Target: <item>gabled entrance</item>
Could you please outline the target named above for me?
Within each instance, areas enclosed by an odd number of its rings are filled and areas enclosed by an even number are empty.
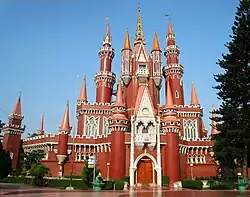
[[[138,163],[137,172],[137,183],[146,184],[153,183],[153,167],[151,159],[147,157],[143,157]]]

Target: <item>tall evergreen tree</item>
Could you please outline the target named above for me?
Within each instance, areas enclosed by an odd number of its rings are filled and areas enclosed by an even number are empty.
[[[0,143],[0,180],[6,177],[11,173],[12,169],[12,160],[11,160],[9,152],[7,152],[4,150],[3,149],[1,141]]]
[[[214,137],[215,142],[214,149],[216,159],[222,164],[232,168],[236,168],[234,161],[235,161],[243,167],[243,174],[246,178],[248,177],[247,170],[247,150],[250,145],[250,0],[240,0],[239,6],[237,8],[235,19],[232,29],[233,34],[230,36],[231,41],[226,44],[228,50],[227,54],[222,54],[222,59],[218,61],[219,66],[224,69],[224,73],[215,75],[215,79],[218,85],[214,88],[218,90],[217,97],[223,102],[215,112],[217,116],[214,120],[218,123],[217,128],[221,133]]]

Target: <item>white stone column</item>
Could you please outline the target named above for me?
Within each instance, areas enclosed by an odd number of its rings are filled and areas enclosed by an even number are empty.
[[[134,187],[132,186],[134,186],[134,165],[133,167],[134,163],[134,141],[135,125],[134,116],[131,116],[131,138],[130,143],[131,141],[130,148],[130,186]]]
[[[160,141],[160,119],[161,118],[157,117],[156,129],[157,135],[157,166],[158,164],[157,169],[157,184],[160,188],[162,185],[162,175],[161,160],[161,156]]]

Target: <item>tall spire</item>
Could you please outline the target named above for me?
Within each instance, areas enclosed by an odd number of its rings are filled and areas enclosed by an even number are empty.
[[[60,131],[69,132],[71,129],[69,121],[69,101],[67,101],[65,112],[63,117],[62,122],[60,126]]]
[[[16,104],[12,113],[14,115],[22,116],[21,103],[21,93],[20,93],[16,102]]]
[[[128,29],[126,29],[126,33],[125,38],[123,50],[131,50],[130,41],[129,36]]]
[[[44,113],[43,113],[41,118],[40,125],[40,126],[38,130],[38,135],[43,135],[44,133]]]
[[[44,130],[44,114],[42,114],[41,123],[40,121],[40,126],[39,130],[42,131]]]
[[[86,103],[87,99],[87,89],[86,78],[86,74],[84,77],[83,85],[82,83],[82,88],[80,93],[79,100],[85,101]]]
[[[118,85],[118,89],[117,92],[116,101],[115,105],[118,106],[124,106],[123,98],[121,85],[119,81]]]
[[[106,20],[108,21],[106,32],[103,43],[104,44],[102,45],[107,44],[111,45],[111,39],[110,28],[110,24],[109,20],[110,20],[107,16]]]
[[[160,47],[158,39],[156,32],[154,32],[154,36],[153,45],[152,51],[160,51]]]
[[[169,81],[168,79],[167,82],[167,88],[166,103],[166,107],[171,108],[175,107],[174,106],[173,98],[171,88]]]
[[[194,82],[192,82],[191,97],[191,105],[199,105],[199,101],[198,98],[194,84]]]
[[[138,12],[137,27],[135,40],[134,45],[136,45],[138,43],[143,43],[144,45],[146,44],[145,41],[143,31],[142,25],[142,21],[140,9],[139,7]]]
[[[170,18],[168,21],[168,34],[174,34],[172,24]]]

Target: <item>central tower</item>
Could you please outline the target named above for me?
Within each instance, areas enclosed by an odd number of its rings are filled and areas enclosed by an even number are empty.
[[[147,50],[146,46],[146,42],[143,31],[142,18],[140,9],[138,9],[137,27],[133,46],[134,45],[133,49],[131,48],[128,30],[126,30],[126,34],[125,39],[124,46],[122,50],[122,69],[121,76],[125,102],[127,106],[128,116],[129,118],[134,114],[135,110],[134,110],[136,103],[137,96],[139,92],[139,87],[142,85],[147,86],[150,95],[152,99],[153,109],[157,109],[160,102],[161,74],[161,52],[158,40],[156,33],[154,35],[154,41],[151,53]]]

